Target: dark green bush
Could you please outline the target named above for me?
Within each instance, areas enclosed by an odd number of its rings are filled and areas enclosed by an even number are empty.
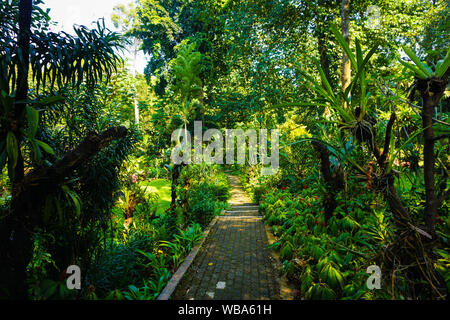
[[[111,243],[111,247],[102,253],[96,260],[90,269],[86,280],[88,284],[93,286],[98,297],[103,297],[113,290],[118,289],[126,289],[129,284],[139,285],[142,281],[142,275],[143,269],[140,263],[142,259],[141,255],[136,250],[151,251],[155,244],[155,239],[143,232],[133,232],[130,236],[126,243]]]
[[[214,215],[215,202],[217,201],[217,197],[214,193],[213,188],[208,183],[204,182],[193,187],[189,190],[188,195],[188,203],[190,210],[189,215],[189,219],[204,226],[209,223],[212,219]]]
[[[228,184],[227,184],[222,181],[221,181],[216,184],[211,184],[210,187],[214,195],[218,201],[227,201],[230,197],[229,187]]]

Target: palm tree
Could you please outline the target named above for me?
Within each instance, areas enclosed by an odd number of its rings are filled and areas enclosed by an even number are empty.
[[[173,88],[175,92],[179,95],[182,100],[182,104],[181,117],[184,125],[185,137],[187,137],[187,126],[189,122],[189,119],[196,105],[196,98],[201,95],[202,89],[202,83],[199,76],[202,66],[200,62],[201,60],[201,53],[195,50],[195,43],[190,44],[184,44],[181,48],[177,56],[173,62],[173,69],[176,81]]]

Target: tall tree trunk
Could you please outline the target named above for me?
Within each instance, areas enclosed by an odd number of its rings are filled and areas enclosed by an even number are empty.
[[[435,187],[434,169],[435,165],[434,142],[434,133],[432,125],[432,121],[435,104],[434,103],[434,99],[426,98],[423,103],[422,120],[424,130],[423,134],[424,140],[423,152],[424,160],[424,174],[425,192],[426,198],[425,207],[426,223],[428,231],[434,235],[435,230],[437,206],[437,201]]]
[[[341,5],[341,23],[342,35],[345,40],[348,44],[350,43],[349,32],[349,20],[350,4],[350,0],[342,0]],[[344,91],[348,87],[350,83],[351,71],[351,66],[349,58],[344,50],[343,52],[341,68],[341,77],[342,87]]]
[[[325,22],[328,18],[326,16],[322,16],[316,11],[316,21],[317,37],[317,41],[319,57],[320,64],[322,68],[329,83],[332,84],[330,76],[330,67],[327,49],[327,32],[328,28]],[[329,116],[332,114],[328,107],[325,107],[324,111],[324,115]],[[325,7],[325,0],[319,0],[318,7]],[[326,85],[322,80],[321,86],[326,90]]]
[[[329,158],[329,153],[327,147],[321,143],[317,141],[313,141],[312,144],[315,150],[319,153],[321,162],[321,172],[326,184],[327,191],[328,191],[323,200],[325,222],[327,223],[329,219],[333,216],[334,211],[339,203],[336,200],[336,196],[339,191],[343,190],[344,186],[344,178],[341,173],[337,173],[333,176],[331,169],[331,164]]]
[[[14,173],[14,177],[12,182],[14,187],[18,181],[21,181],[24,175],[24,167],[23,158],[20,147],[22,138],[20,131],[23,124],[22,121],[22,117],[25,107],[25,103],[17,103],[17,101],[23,101],[27,99],[28,91],[29,52],[31,29],[32,0],[21,0],[19,4],[19,25],[17,59],[17,64],[18,68],[17,72],[16,95],[15,103],[11,119],[10,130],[15,134],[18,144],[18,157]]]
[[[418,80],[417,87],[420,91],[423,103],[422,112],[422,120],[424,144],[423,150],[424,162],[424,172],[425,194],[426,198],[425,207],[425,217],[427,229],[434,238],[435,236],[436,215],[439,207],[445,199],[445,197],[438,199],[436,193],[434,173],[435,163],[435,156],[434,152],[435,138],[433,127],[433,114],[435,109],[445,90],[448,83],[449,68],[442,78],[434,78],[423,80]]]
[[[139,124],[139,111],[137,97],[137,91],[135,83],[136,83],[136,63],[138,48],[138,41],[139,40],[135,39],[133,45],[134,54],[133,67],[133,86],[135,90],[135,94],[133,98],[134,106],[135,123],[138,124]]]

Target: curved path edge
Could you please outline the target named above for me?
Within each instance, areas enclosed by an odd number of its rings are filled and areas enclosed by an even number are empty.
[[[210,232],[210,231],[217,221],[220,216],[215,216],[203,233],[203,236],[198,245],[194,247],[177,270],[173,275],[165,287],[156,300],[168,300],[171,296],[177,287],[179,283],[190,266],[193,262],[205,240]],[[224,209],[221,214],[222,214],[226,211]]]

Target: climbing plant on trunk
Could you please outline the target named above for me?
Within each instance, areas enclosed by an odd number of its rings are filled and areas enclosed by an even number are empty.
[[[65,99],[57,94],[37,101],[29,98],[29,83],[33,83],[36,91],[48,89],[51,93],[57,88],[69,83],[79,86],[84,82],[92,85],[103,79],[108,79],[120,60],[114,51],[121,47],[118,35],[106,29],[103,24],[97,23],[97,29],[90,30],[83,26],[74,28],[77,38],[64,33],[55,33],[37,29],[32,31],[33,15],[39,8],[34,5],[32,0],[20,0],[17,7],[14,1],[9,9],[13,13],[18,10],[18,28],[11,22],[10,32],[0,35],[1,48],[0,55],[0,170],[7,164],[12,196],[7,215],[0,218],[0,284],[2,297],[26,299],[28,294],[26,279],[26,268],[31,258],[33,246],[33,234],[42,223],[41,208],[46,197],[60,187],[64,180],[112,141],[127,136],[127,129],[123,127],[114,127],[99,133],[92,132],[74,149],[52,164],[42,163],[42,152],[54,153],[49,145],[35,138],[39,122],[39,110]],[[34,159],[40,166],[25,168],[23,151],[26,145],[30,147]]]

